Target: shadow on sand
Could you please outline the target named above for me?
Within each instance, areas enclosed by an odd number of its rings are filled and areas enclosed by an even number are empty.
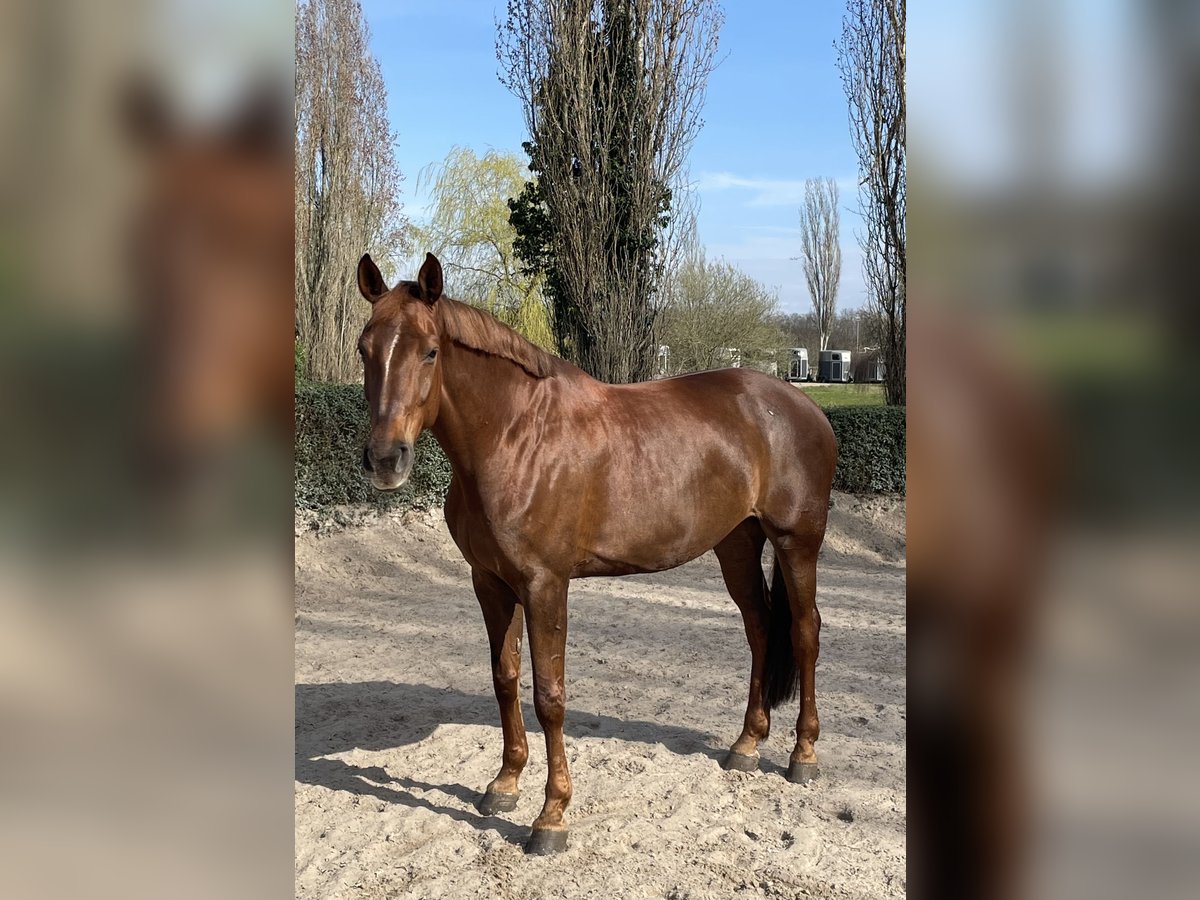
[[[432,784],[390,773],[378,766],[364,767],[325,757],[352,749],[389,750],[421,742],[441,724],[497,725],[495,756],[500,763],[499,715],[494,698],[428,686],[389,682],[298,684],[296,690],[295,780],[415,808],[426,808],[482,830],[494,830],[514,845],[523,841],[529,830],[498,817],[439,805],[411,792],[439,791],[474,807],[482,792],[459,784]],[[565,730],[569,737],[615,738],[663,746],[680,755],[701,754],[720,763],[727,751],[717,736],[685,727],[645,721],[630,721],[569,708]],[[531,753],[538,753],[541,731],[531,704],[523,704],[523,713],[530,739]],[[782,768],[763,759],[762,771],[782,773]]]

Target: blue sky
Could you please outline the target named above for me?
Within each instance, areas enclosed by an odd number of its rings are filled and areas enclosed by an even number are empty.
[[[843,264],[840,309],[862,306],[864,289],[857,239],[856,164],[848,132],[845,101],[835,66],[833,43],[840,31],[841,1],[726,2],[720,54],[723,60],[710,79],[702,129],[690,154],[690,177],[699,194],[699,234],[710,255],[723,257],[777,291],[786,311],[808,311],[810,304],[799,261],[798,213],[806,177],[833,176],[841,188]],[[483,153],[492,148],[518,152],[526,136],[520,103],[498,80],[494,45],[496,17],[503,14],[504,0],[364,0],[363,5],[388,91],[389,117],[398,135],[397,160],[405,176],[404,201],[408,214],[418,222],[429,199],[416,193],[417,174],[429,164],[440,162],[455,144]]]

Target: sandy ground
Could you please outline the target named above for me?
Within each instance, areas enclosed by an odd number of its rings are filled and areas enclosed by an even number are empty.
[[[809,786],[789,785],[782,776],[794,740],[795,704],[777,711],[758,773],[725,772],[718,763],[742,726],[750,656],[738,612],[725,591],[713,554],[665,574],[572,582],[569,619],[567,749],[574,785],[569,848],[557,857],[526,857],[521,848],[543,799],[545,745],[533,711],[528,660],[522,675],[531,753],[517,810],[485,818],[473,805],[498,767],[502,740],[491,683],[485,632],[466,568],[437,513],[367,519],[353,526],[315,531],[298,525],[296,549],[296,894],[302,898],[571,898],[892,897],[905,895],[905,657],[903,504],[837,495],[819,575],[819,600],[824,622],[818,675],[822,776]]]

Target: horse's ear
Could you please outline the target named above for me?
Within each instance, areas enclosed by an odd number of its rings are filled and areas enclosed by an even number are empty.
[[[427,303],[432,305],[443,295],[443,273],[441,265],[437,258],[431,253],[427,253],[426,258],[418,274],[418,282],[421,292],[421,298]]]
[[[357,273],[357,279],[360,292],[369,302],[374,303],[389,290],[377,266],[372,259],[369,254],[364,254],[359,263]]]

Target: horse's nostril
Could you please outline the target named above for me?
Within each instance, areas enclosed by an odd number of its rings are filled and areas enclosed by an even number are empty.
[[[413,459],[413,449],[411,444],[405,443],[392,445],[374,445],[368,444],[364,449],[362,459],[363,468],[368,474],[386,473],[405,474]]]
[[[397,452],[394,461],[394,469],[398,474],[403,470],[408,463],[412,450],[411,445],[407,444],[402,444],[397,447]]]

